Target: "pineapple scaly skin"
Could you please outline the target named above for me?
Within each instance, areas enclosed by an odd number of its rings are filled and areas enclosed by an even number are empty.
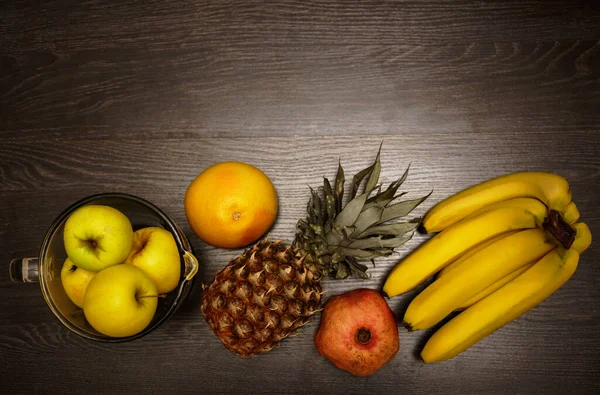
[[[323,277],[341,279],[351,276],[368,279],[367,266],[359,262],[389,255],[411,238],[420,221],[390,222],[407,215],[429,196],[398,202],[394,201],[405,193],[395,194],[408,175],[408,170],[384,190],[378,185],[381,168],[379,151],[373,164],[354,175],[348,194],[344,195],[344,172],[340,163],[333,185],[325,177],[321,195],[313,189],[307,207],[307,217],[298,221],[296,234],[291,246],[279,241],[271,242],[264,240],[234,259],[223,269],[216,274],[214,281],[203,291],[201,310],[206,321],[227,349],[241,356],[252,356],[272,349],[306,323],[314,313],[321,310],[321,297],[323,293],[320,282]],[[364,190],[357,194],[364,180]],[[344,198],[349,202],[342,204]]]
[[[279,241],[270,242],[263,240],[233,260],[222,270],[216,274],[213,283],[204,290],[201,307],[202,312],[208,324],[221,340],[226,348],[241,356],[252,356],[272,349],[306,323],[311,315],[320,310],[322,290],[318,273],[303,262],[303,256],[298,250]]]

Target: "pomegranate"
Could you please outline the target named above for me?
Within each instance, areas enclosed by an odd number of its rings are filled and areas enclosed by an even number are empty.
[[[373,374],[385,364],[394,358],[399,348],[399,342],[396,318],[385,300],[379,292],[374,290],[362,288],[329,298],[322,313],[320,325],[315,338],[316,347],[319,353],[328,359],[339,368],[358,376],[367,376]]]

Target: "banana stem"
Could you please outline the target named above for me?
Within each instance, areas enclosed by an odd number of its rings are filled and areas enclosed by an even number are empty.
[[[562,218],[559,212],[554,210],[550,210],[548,217],[544,220],[543,224],[543,228],[553,236],[565,249],[569,249],[573,243],[575,239],[576,230]]]

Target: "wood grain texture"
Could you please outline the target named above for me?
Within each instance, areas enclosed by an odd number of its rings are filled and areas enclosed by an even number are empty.
[[[296,221],[303,216],[310,186],[319,186],[323,176],[333,177],[340,159],[348,176],[371,162],[382,140],[382,181],[388,183],[399,177],[410,163],[411,171],[403,188],[411,198],[434,192],[413,214],[418,217],[439,200],[474,183],[515,170],[557,171],[569,180],[576,203],[594,235],[600,234],[600,113],[600,8],[597,2],[571,1],[361,1],[244,1],[47,1],[42,4],[18,0],[0,3],[0,393],[324,393],[458,393],[600,393],[600,251],[595,243],[583,255],[576,275],[549,300],[449,362],[426,366],[418,360],[418,351],[432,331],[400,334],[401,348],[396,358],[373,377],[357,378],[339,370],[317,353],[312,343],[319,317],[273,352],[244,360],[225,350],[206,325],[199,311],[200,287],[241,250],[223,250],[207,246],[193,234],[186,221],[181,200],[190,181],[204,168],[220,160],[241,160],[262,168],[275,184],[281,204],[278,219],[270,232],[273,238],[292,240]],[[130,343],[110,345],[83,340],[62,327],[48,309],[37,286],[10,283],[7,267],[10,258],[35,255],[50,223],[69,204],[85,196],[106,191],[128,192],[156,203],[183,228],[203,265],[196,288],[171,320],[150,335]],[[376,261],[369,280],[324,281],[327,297],[358,287],[380,288],[389,270],[428,236],[417,235],[394,256]],[[399,319],[416,292],[388,300]]]
[[[235,136],[244,135],[268,136],[307,135],[360,135],[366,129],[383,133],[500,130],[524,133],[533,130],[569,131],[593,129],[593,116],[600,103],[600,46],[596,40],[561,40],[557,41],[492,43],[466,42],[455,44],[435,43],[413,46],[407,44],[318,46],[312,48],[235,46],[230,44],[225,48],[137,50],[119,49],[15,53],[5,54],[6,76],[2,79],[3,93],[0,100],[8,115],[2,118],[9,130],[24,129],[34,137],[46,134],[113,138],[120,133],[113,128],[127,126],[134,134],[164,136],[165,128],[169,135]],[[557,102],[557,95],[566,98]]]

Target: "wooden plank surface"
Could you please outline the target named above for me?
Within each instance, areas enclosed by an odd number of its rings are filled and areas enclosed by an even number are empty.
[[[524,170],[554,171],[568,178],[583,219],[595,235],[600,234],[600,213],[596,202],[600,187],[600,9],[597,2],[572,1],[416,2],[281,1],[277,2],[47,1],[42,4],[17,0],[0,3],[0,344],[0,392],[5,393],[365,393],[600,393],[600,252],[595,244],[583,255],[576,275],[548,301],[449,362],[425,366],[417,356],[430,332],[400,332],[401,349],[394,360],[369,378],[352,377],[317,354],[313,341],[319,316],[275,351],[244,360],[225,350],[199,314],[200,282],[209,283],[215,272],[241,251],[209,247],[194,235],[185,219],[182,201],[187,186],[202,169],[220,160],[241,160],[265,170],[277,188],[281,208],[271,235],[287,240],[293,239],[296,221],[303,216],[310,189],[334,174],[339,159],[349,175],[371,163],[382,140],[382,182],[392,182],[411,164],[410,175],[403,187],[413,197],[434,191],[414,215],[421,215],[437,201],[471,184],[508,172]],[[104,344],[81,339],[61,326],[46,305],[37,286],[10,283],[7,269],[10,258],[35,255],[50,223],[70,203],[90,194],[111,191],[127,192],[155,202],[183,228],[203,265],[197,286],[173,319],[146,337],[126,344]],[[369,280],[324,281],[329,296],[358,287],[379,288],[393,265],[428,237],[418,234],[394,256],[376,261]],[[388,300],[400,318],[413,293]]]

